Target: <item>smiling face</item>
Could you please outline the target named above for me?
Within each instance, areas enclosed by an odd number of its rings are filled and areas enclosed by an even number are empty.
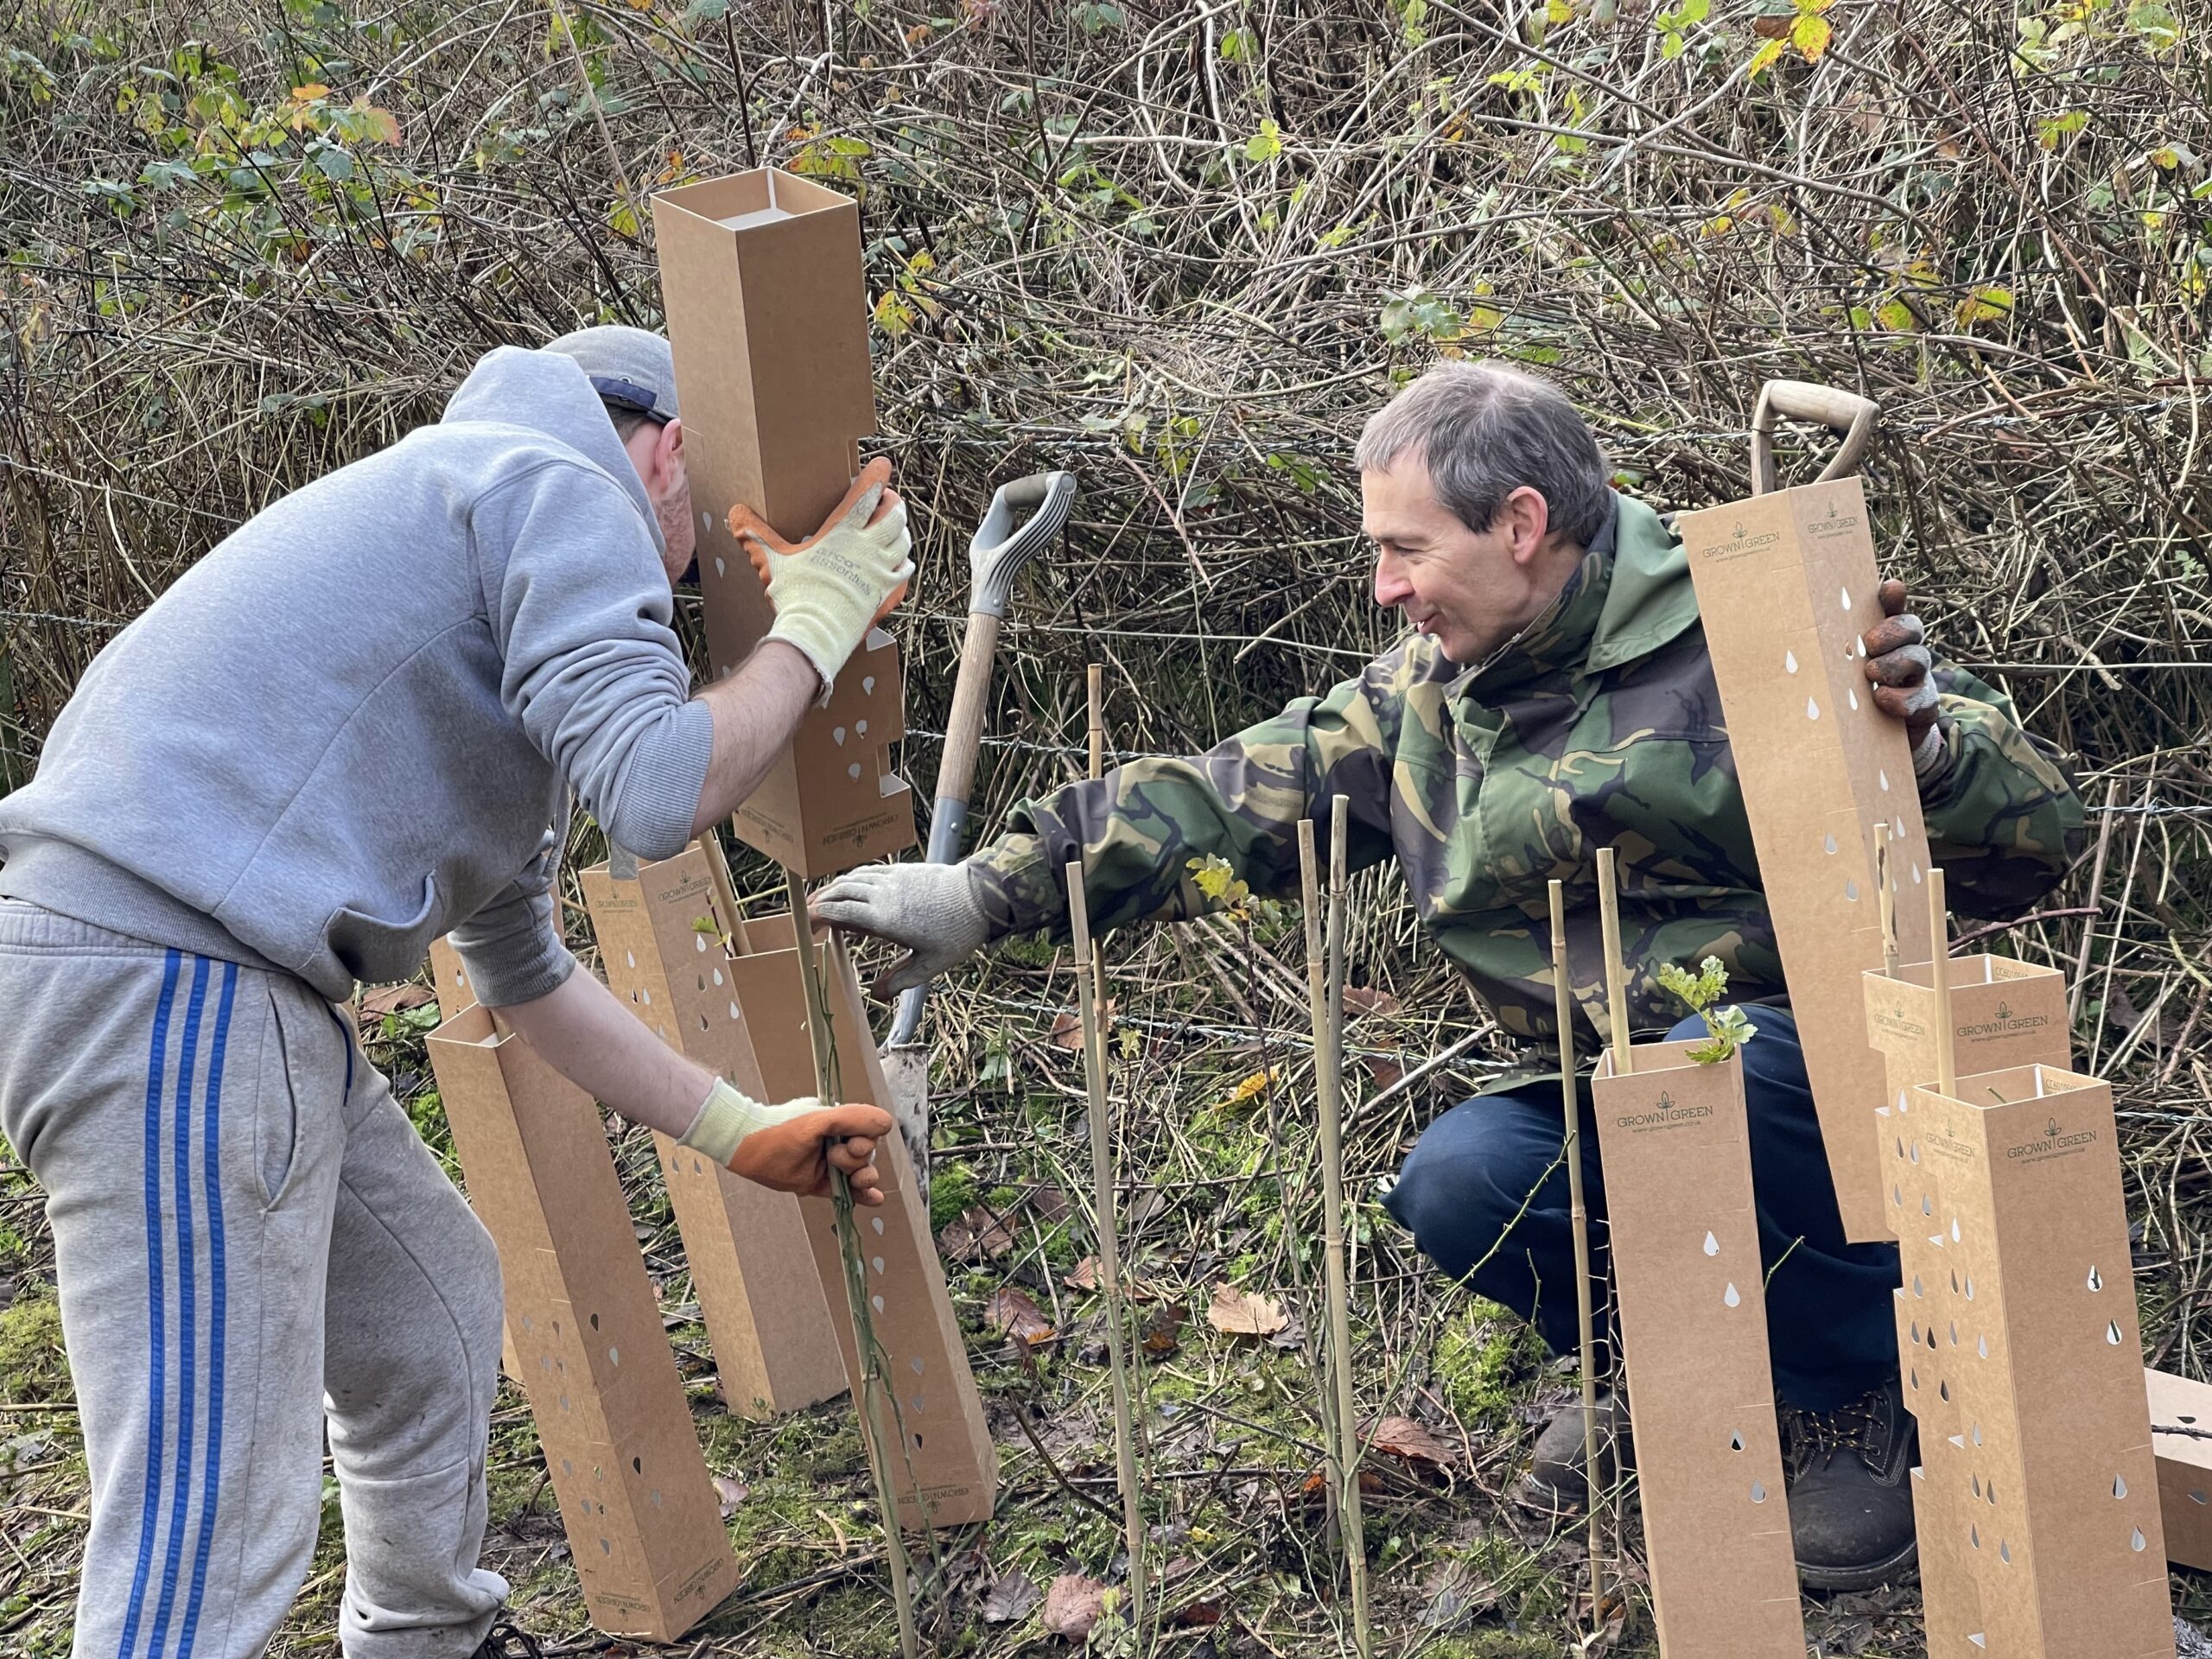
[[[1423,454],[1412,448],[1382,468],[1362,472],[1363,530],[1377,551],[1374,594],[1377,605],[1399,610],[1415,630],[1434,639],[1445,657],[1465,667],[1479,664],[1540,615],[1561,590],[1582,552],[1548,533],[1548,509],[1543,494],[1525,486],[1510,492],[1491,526],[1472,530],[1437,499]]]

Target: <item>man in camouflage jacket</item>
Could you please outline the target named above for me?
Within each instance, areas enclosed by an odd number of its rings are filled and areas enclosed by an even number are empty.
[[[1065,866],[1080,859],[1092,927],[1188,918],[1207,910],[1191,861],[1217,855],[1261,893],[1298,893],[1297,823],[1311,817],[1325,844],[1333,798],[1349,799],[1351,869],[1395,860],[1429,935],[1460,967],[1529,1061],[1424,1132],[1386,1202],[1440,1268],[1533,1320],[1555,1351],[1573,1351],[1577,1326],[1557,1076],[1547,885],[1564,881],[1580,1053],[1597,1051],[1605,975],[1595,888],[1595,849],[1611,844],[1620,864],[1632,1022],[1641,1035],[1696,1030],[1656,982],[1658,967],[1719,957],[1736,1000],[1762,1003],[1745,1065],[1777,1386],[1783,1402],[1800,1573],[1816,1588],[1859,1588],[1897,1572],[1912,1556],[1910,1422],[1899,1401],[1890,1293],[1898,1281],[1894,1246],[1848,1244],[1837,1211],[1687,561],[1669,528],[1648,505],[1611,491],[1599,448],[1571,404],[1543,382],[1490,365],[1447,364],[1423,377],[1370,422],[1358,454],[1380,603],[1402,608],[1416,630],[1356,676],[1195,757],[1144,759],[1014,808],[1001,835],[957,867],[885,866],[852,873],[820,895],[818,916],[910,947],[881,989],[919,982],[992,939],[1043,929],[1066,938]],[[1885,583],[1884,623],[1866,641],[1876,704],[1906,721],[1931,849],[1961,912],[2015,914],[2055,886],[2077,851],[2082,811],[2063,767],[2018,724],[2009,700],[1963,671],[1932,661],[1899,583]],[[1580,1501],[1580,1420],[1570,1412],[1539,1438],[1531,1487],[1557,1501]],[[1592,1211],[1602,1215],[1602,1166],[1584,1137]]]

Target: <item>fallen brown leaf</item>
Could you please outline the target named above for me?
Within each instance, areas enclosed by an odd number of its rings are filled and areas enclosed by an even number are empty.
[[[1046,1596],[1042,1620],[1044,1629],[1050,1633],[1079,1640],[1086,1637],[1102,1616],[1105,1586],[1078,1574],[1064,1574],[1054,1578]]]
[[[1008,1572],[997,1577],[984,1597],[981,1611],[983,1620],[989,1624],[1014,1623],[1025,1619],[1038,1604],[1041,1593],[1034,1582],[1018,1572]]]
[[[976,1205],[964,1211],[938,1235],[941,1254],[957,1260],[971,1262],[999,1259],[1012,1251],[1015,1241],[1005,1220],[984,1206]]]
[[[713,1476],[712,1483],[719,1501],[720,1516],[728,1520],[749,1497],[749,1488],[742,1483],[728,1476]]]
[[[1416,1463],[1425,1463],[1439,1467],[1449,1467],[1458,1458],[1449,1446],[1427,1428],[1408,1417],[1393,1416],[1382,1419],[1373,1428],[1371,1439],[1374,1448]]]
[[[1395,1086],[1405,1076],[1405,1068],[1397,1058],[1377,1055],[1359,1056],[1359,1062],[1377,1090],[1386,1090]]]
[[[1052,1339],[1056,1329],[1031,1297],[1015,1286],[1005,1286],[995,1292],[987,1306],[986,1318],[995,1330],[1033,1344]]]
[[[1063,1285],[1085,1294],[1099,1294],[1100,1287],[1097,1262],[1095,1257],[1085,1256],[1064,1277]],[[1131,1302],[1144,1302],[1156,1300],[1156,1293],[1139,1281],[1125,1280],[1122,1288],[1123,1298]]]
[[[1224,1334],[1268,1337],[1285,1328],[1289,1319],[1280,1305],[1268,1297],[1240,1290],[1224,1282],[1216,1284],[1207,1313],[1209,1325]]]
[[[1081,1020],[1077,1013],[1065,1010],[1056,1016],[1048,1035],[1048,1040],[1055,1046],[1071,1052],[1080,1052],[1084,1040]]]
[[[1223,1618],[1223,1608],[1219,1603],[1200,1600],[1192,1602],[1175,1613],[1171,1623],[1182,1627],[1205,1627],[1218,1624]]]
[[[365,993],[361,998],[360,1016],[364,1026],[372,1025],[388,1014],[430,1004],[435,1001],[435,994],[426,987],[411,982],[381,987]]]
[[[1402,1012],[1401,1001],[1390,992],[1373,988],[1345,986],[1343,992],[1344,1003],[1348,1014],[1355,1018],[1372,1014],[1392,1016]]]
[[[1179,1330],[1186,1316],[1184,1309],[1179,1303],[1161,1303],[1146,1316],[1141,1332],[1141,1344],[1146,1356],[1159,1358],[1173,1355],[1179,1349]]]

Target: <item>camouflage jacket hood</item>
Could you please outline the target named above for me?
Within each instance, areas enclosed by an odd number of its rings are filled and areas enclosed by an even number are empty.
[[[1664,523],[1645,505],[1625,496],[1556,601],[1521,634],[1471,670],[1449,662],[1426,637],[1410,636],[1321,697],[1302,699],[1198,757],[1145,759],[1014,807],[1003,834],[968,861],[998,933],[1065,929],[1065,867],[1080,858],[1093,927],[1195,916],[1210,907],[1191,878],[1190,860],[1217,854],[1259,893],[1294,898],[1300,886],[1295,826],[1311,816],[1325,845],[1333,797],[1349,798],[1351,868],[1395,858],[1427,931],[1468,976],[1505,1033],[1556,1058],[1547,884],[1563,880],[1582,1052],[1591,1052],[1604,986],[1593,858],[1600,845],[1618,849],[1633,1021],[1639,1033],[1666,1028],[1681,1012],[1655,982],[1657,967],[1718,955],[1729,969],[1732,998],[1778,1000],[1784,983],[1686,557]],[[2016,913],[2056,885],[2078,849],[2082,810],[2056,754],[2018,726],[2008,699],[1962,671],[1938,663],[1947,732],[1942,757],[1921,783],[1923,815],[1955,909],[1980,916]]]

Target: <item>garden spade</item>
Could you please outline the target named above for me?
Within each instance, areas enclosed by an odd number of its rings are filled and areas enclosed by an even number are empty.
[[[1001,486],[970,543],[971,596],[961,658],[936,785],[926,860],[936,864],[957,861],[968,814],[999,633],[1012,588],[1021,569],[1065,525],[1077,493],[1077,480],[1071,472],[1052,470]],[[887,1103],[898,1122],[922,1192],[927,1192],[929,1143],[929,1056],[918,1034],[927,988],[918,986],[901,994],[881,1058],[892,1097]]]

